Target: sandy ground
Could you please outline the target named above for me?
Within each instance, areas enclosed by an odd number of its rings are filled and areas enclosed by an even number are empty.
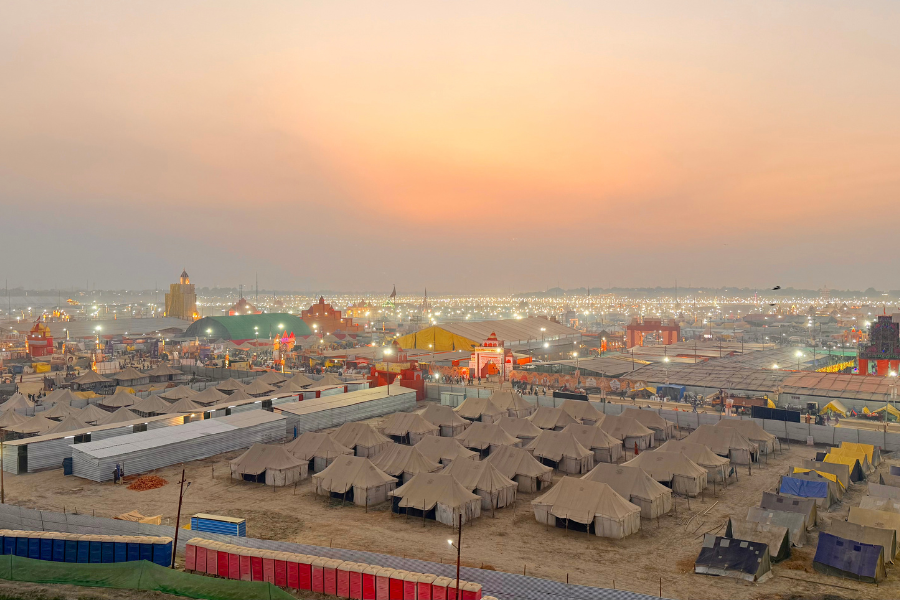
[[[817,574],[812,568],[818,528],[805,548],[795,549],[792,558],[774,566],[775,578],[758,585],[732,579],[695,575],[692,571],[704,531],[723,532],[728,515],[744,517],[748,507],[758,505],[763,490],[774,490],[779,476],[804,458],[813,458],[817,448],[793,445],[750,473],[746,466],[739,468],[739,480],[713,497],[711,488],[703,499],[676,499],[677,513],[654,521],[644,521],[641,533],[617,541],[547,527],[536,523],[529,504],[538,494],[520,494],[516,506],[490,512],[463,529],[463,555],[465,564],[578,584],[618,588],[653,595],[675,598],[796,598],[823,597],[846,598],[900,598],[898,567],[888,567],[888,579],[877,587]],[[201,512],[248,518],[247,536],[286,541],[363,550],[450,563],[456,560],[446,541],[454,532],[444,525],[392,515],[387,504],[366,509],[315,496],[309,479],[296,488],[273,488],[230,479],[228,464],[240,451],[185,464],[191,486],[184,499],[183,516]],[[149,515],[163,514],[163,523],[174,524],[181,466],[166,468],[156,473],[171,483],[156,490],[137,492],[110,483],[100,484],[61,475],[61,470],[5,477],[7,502],[35,508],[111,516],[133,510]],[[831,519],[845,519],[851,505],[857,505],[866,485],[851,487],[841,504],[819,515],[825,531]],[[887,472],[887,464],[900,462],[886,459],[879,470]]]

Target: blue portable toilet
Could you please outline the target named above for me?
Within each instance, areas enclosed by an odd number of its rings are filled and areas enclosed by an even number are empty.
[[[115,543],[112,541],[101,541],[101,562],[106,563],[111,563],[115,562]]]
[[[75,539],[65,539],[65,550],[64,561],[68,563],[74,563],[78,562],[78,541]]]
[[[196,531],[213,533],[243,537],[246,537],[246,519],[199,513],[191,516],[191,530]]]
[[[127,542],[127,561],[136,561],[141,560],[140,555],[141,544],[136,537],[130,537]]]
[[[78,563],[90,563],[90,541],[87,539],[78,539],[77,560]]]
[[[114,562],[128,562],[127,543],[127,538],[123,536],[116,536],[114,543]]]
[[[153,547],[152,543],[142,542],[140,545],[140,560],[146,560],[153,563]]]
[[[98,563],[102,562],[102,543],[98,540],[91,540],[89,543],[90,552],[89,553],[89,562],[94,563]]]
[[[53,549],[52,560],[56,562],[65,562],[65,553],[66,539],[52,539]]]
[[[167,567],[171,565],[172,559],[172,544],[171,539],[166,543],[167,538],[155,538],[153,546],[153,562],[162,566]]]
[[[27,537],[16,537],[16,549],[15,553],[17,556],[28,557],[28,543],[29,541]],[[19,535],[24,535],[23,533]]]
[[[28,551],[27,558],[40,559],[41,557],[41,539],[36,537],[28,537]]]
[[[3,539],[3,543],[2,550],[4,555],[10,555],[15,554],[16,546],[16,537],[10,535],[6,535]]]
[[[39,555],[41,560],[52,561],[53,557],[53,539],[48,535],[50,534],[45,534],[45,536],[39,539],[40,547],[40,551]]]

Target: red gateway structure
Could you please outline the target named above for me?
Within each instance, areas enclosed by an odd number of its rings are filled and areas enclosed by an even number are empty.
[[[900,372],[900,323],[894,322],[892,316],[888,315],[878,316],[876,321],[870,325],[868,342],[860,345],[858,356],[858,374],[874,374],[882,376]]]
[[[26,339],[26,348],[28,353],[33,357],[39,357],[48,356],[54,354],[53,338],[49,329],[39,318],[34,324]]]
[[[307,325],[317,333],[326,334],[332,334],[336,332],[359,334],[364,330],[364,327],[354,323],[352,318],[342,316],[342,311],[334,309],[332,305],[325,302],[324,297],[320,297],[318,302],[310,306],[310,308],[302,311],[301,318]]]
[[[631,348],[635,346],[643,346],[645,336],[649,333],[654,333],[660,341],[660,345],[668,345],[676,343],[679,339],[680,335],[680,327],[676,325],[663,324],[662,319],[646,317],[641,322],[636,316],[630,324],[626,326],[626,348]]]
[[[389,351],[385,351],[385,357],[380,361],[376,362],[370,373],[370,387],[386,386],[389,382],[393,385],[399,385],[416,391],[416,401],[425,400],[425,383],[422,372],[419,368],[418,361],[408,358],[407,352],[400,347],[398,343],[394,340]]]

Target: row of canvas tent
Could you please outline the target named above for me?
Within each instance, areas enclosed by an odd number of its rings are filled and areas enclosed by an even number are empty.
[[[191,538],[186,545],[184,570],[229,579],[268,582],[282,588],[307,591],[355,600],[469,600],[497,600],[492,597],[484,596],[481,584],[432,575],[394,569],[368,564],[294,553],[259,549],[212,541],[201,538]]]

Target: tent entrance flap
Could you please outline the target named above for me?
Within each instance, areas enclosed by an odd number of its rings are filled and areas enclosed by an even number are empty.
[[[579,532],[594,534],[596,533],[595,525],[593,520],[587,524],[580,523],[576,521],[563,518],[555,517],[555,527],[557,528]]]

